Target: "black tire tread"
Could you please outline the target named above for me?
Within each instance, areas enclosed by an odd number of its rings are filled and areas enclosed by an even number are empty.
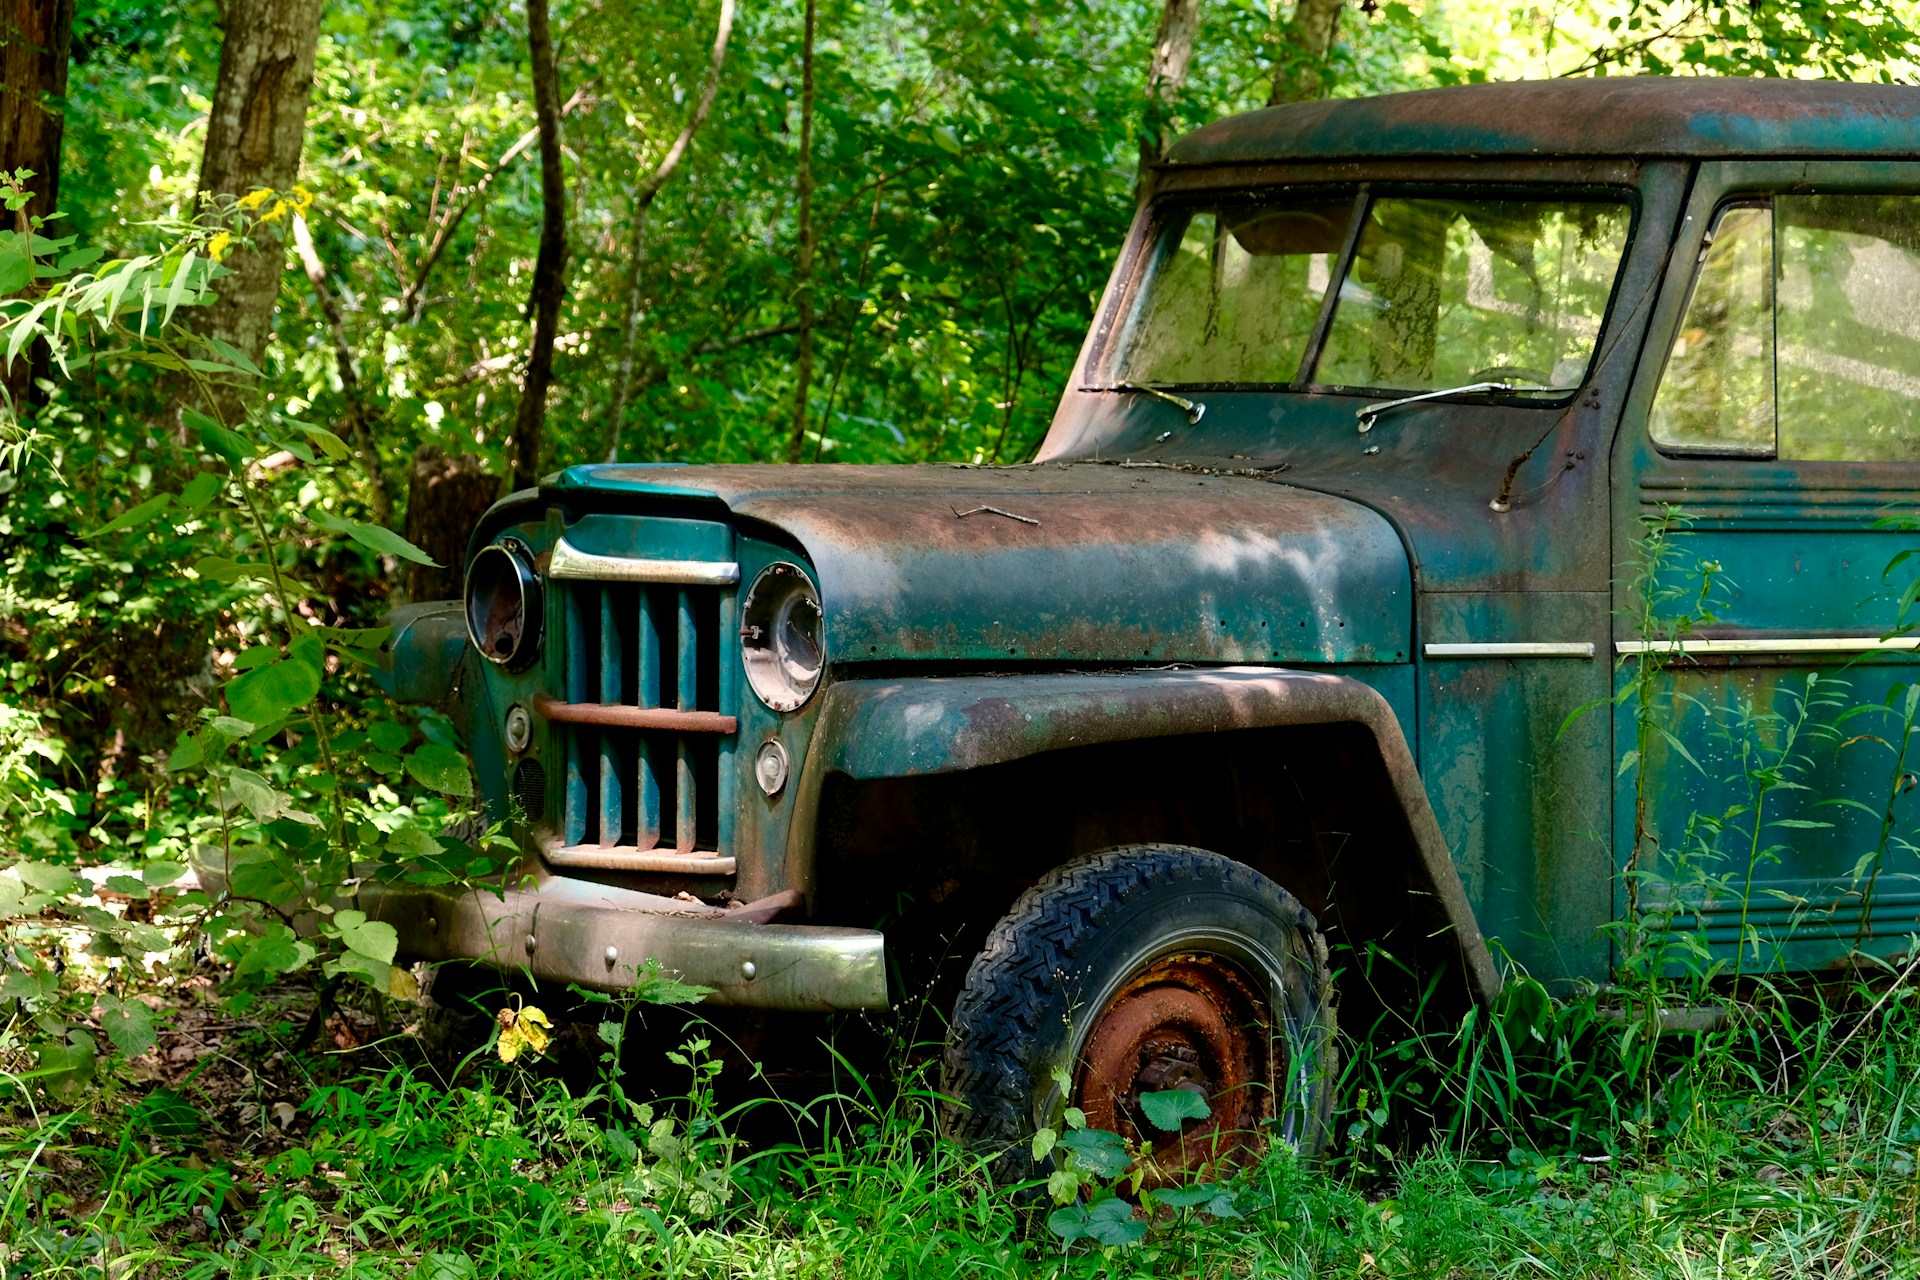
[[[1039,1038],[1056,984],[1070,968],[1081,944],[1100,930],[1134,893],[1153,884],[1198,881],[1264,902],[1307,939],[1315,1008],[1324,1029],[1327,1060],[1322,1065],[1323,1076],[1332,1077],[1334,1052],[1332,983],[1325,941],[1312,914],[1290,894],[1254,869],[1209,851],[1181,845],[1149,844],[1114,848],[1058,866],[1029,888],[990,932],[955,1005],[943,1066],[943,1092],[951,1100],[946,1125],[955,1138],[980,1147],[1016,1144],[1030,1136],[1033,1123],[1025,1109],[1038,1082],[1031,1079],[1027,1052]],[[1308,1125],[1311,1135],[1324,1134],[1333,1090],[1319,1090],[1319,1114]]]

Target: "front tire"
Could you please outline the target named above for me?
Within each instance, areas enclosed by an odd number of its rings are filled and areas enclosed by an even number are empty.
[[[1326,946],[1312,915],[1286,891],[1250,868],[1205,850],[1169,844],[1114,848],[1053,870],[1024,895],[989,936],[956,1003],[943,1065],[949,1132],[973,1146],[1005,1151],[994,1168],[1002,1180],[1021,1180],[1037,1173],[1024,1145],[1039,1127],[1058,1127],[1067,1105],[1081,1107],[1091,1128],[1106,1129],[1151,1148],[1152,1175],[1160,1179],[1250,1157],[1275,1139],[1310,1157],[1324,1146],[1334,1077],[1334,1014]],[[1140,1110],[1140,1093],[1183,1089],[1206,1097],[1212,1114],[1171,1134],[1151,1126]],[[1062,1066],[1071,1087],[1064,1095],[1054,1076]]]

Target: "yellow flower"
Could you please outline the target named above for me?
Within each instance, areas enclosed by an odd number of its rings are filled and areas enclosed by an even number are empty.
[[[258,221],[263,224],[273,222],[283,217],[294,208],[293,203],[284,199],[276,201],[270,210],[259,216]]]
[[[208,243],[208,254],[216,262],[222,260],[233,239],[231,232],[221,231],[214,235]]]
[[[496,1050],[504,1063],[512,1064],[524,1049],[536,1056],[544,1052],[550,1041],[550,1023],[544,1012],[536,1007],[528,1006],[516,1011],[508,1007],[499,1011],[497,1018],[500,1029]]]
[[[314,195],[312,191],[301,184],[295,184],[292,190],[297,213],[304,214],[314,201]]]
[[[273,188],[258,188],[239,198],[236,202],[236,208],[251,210],[257,207],[275,195]]]

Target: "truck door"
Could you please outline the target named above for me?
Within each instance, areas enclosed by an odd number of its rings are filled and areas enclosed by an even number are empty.
[[[1615,509],[1616,794],[1616,911],[1644,927],[1670,969],[1713,964],[1743,972],[1828,965],[1856,948],[1889,953],[1920,928],[1920,851],[1914,842],[1914,774],[1920,773],[1913,618],[1902,594],[1920,575],[1920,558],[1893,563],[1920,538],[1902,528],[1920,493],[1920,168],[1909,164],[1726,162],[1701,167],[1616,446]]]

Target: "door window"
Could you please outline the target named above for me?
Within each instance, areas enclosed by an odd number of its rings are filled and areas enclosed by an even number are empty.
[[[1878,195],[1782,195],[1766,202],[1743,202],[1720,210],[1653,408],[1651,427],[1655,441],[1674,451],[1833,461],[1920,461],[1920,197]]]

